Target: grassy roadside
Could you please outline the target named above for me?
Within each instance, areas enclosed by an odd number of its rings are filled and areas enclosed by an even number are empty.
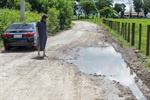
[[[72,22],[71,23],[70,27],[72,28],[75,24]]]
[[[83,19],[85,20],[81,20],[84,21],[93,22],[99,24],[100,24],[109,31],[109,32],[112,36],[116,38],[120,41],[126,46],[130,46],[132,44],[130,43],[129,43],[125,40],[124,39],[122,36],[118,35],[118,33],[111,29],[106,25],[102,23],[102,19]],[[142,34],[142,45],[143,45],[141,50],[143,53],[144,55],[145,53],[146,42],[146,33],[145,32],[147,31],[146,27],[148,24],[149,23],[147,21],[150,19],[142,19],[144,20],[146,21],[143,21],[143,24],[144,22],[143,26],[144,24],[143,29],[143,31],[141,32],[145,33],[145,34]],[[149,68],[150,71],[150,57],[150,56],[148,56],[145,61],[145,58],[139,58],[139,61],[143,61],[146,62],[146,63],[145,67]],[[129,20],[131,22],[138,22],[136,24],[138,25],[140,22],[141,24],[142,20],[140,21],[139,20],[139,19],[132,20],[131,18],[132,21]],[[135,42],[138,43],[138,38],[137,40],[138,36],[138,29],[135,30],[137,34],[135,35],[136,37]],[[120,22],[126,21],[124,22],[128,21],[126,20],[121,20],[120,18]],[[135,46],[137,49],[137,44]],[[147,23],[144,23],[145,22],[147,22]]]
[[[3,42],[1,40],[0,42],[0,48],[4,47],[3,46]]]
[[[149,21],[150,23],[150,19],[108,19],[108,20],[121,22],[122,24],[122,22],[127,23],[131,23],[129,24],[135,23],[135,47],[138,48],[139,38],[139,24],[143,25],[142,26],[142,35],[141,50],[142,52],[146,53],[146,47],[147,33],[147,25],[150,25]],[[130,27],[132,29],[130,31],[133,29]]]

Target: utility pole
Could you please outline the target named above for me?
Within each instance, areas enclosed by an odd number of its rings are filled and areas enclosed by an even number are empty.
[[[128,0],[129,4],[129,8],[130,18],[132,17],[132,2],[133,4],[132,0]]]
[[[20,4],[21,8],[20,11],[21,17],[21,21],[25,21],[25,0],[19,0],[21,1]]]

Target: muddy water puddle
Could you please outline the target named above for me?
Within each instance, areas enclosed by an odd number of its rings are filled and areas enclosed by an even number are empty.
[[[136,84],[135,81],[136,74],[134,73],[123,59],[121,54],[116,52],[114,48],[109,44],[105,42],[104,43],[100,43],[96,46],[82,49],[79,51],[79,58],[76,60],[72,60],[68,62],[71,62],[78,66],[81,71],[90,74],[94,74],[106,76],[106,78],[109,78],[110,80],[114,80],[121,83],[122,84],[129,87],[132,92],[138,100],[147,100],[143,94],[139,89]]]

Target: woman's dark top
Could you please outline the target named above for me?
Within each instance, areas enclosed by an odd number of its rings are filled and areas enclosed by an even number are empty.
[[[43,51],[45,49],[47,38],[47,32],[46,28],[47,30],[46,22],[43,20],[41,20],[37,22],[36,27],[38,27],[39,38],[38,39],[38,44],[40,47],[40,51]]]

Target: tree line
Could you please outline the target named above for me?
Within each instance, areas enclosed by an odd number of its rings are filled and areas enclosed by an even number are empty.
[[[43,13],[48,15],[49,16],[48,18],[48,22],[49,30],[51,33],[64,29],[69,28],[71,24],[72,16],[73,18],[74,4],[74,0],[25,0],[25,8],[26,12],[31,12],[29,11],[36,12],[41,14]],[[0,3],[0,8],[3,9],[8,8],[6,9],[11,9],[20,10],[20,1],[22,0],[1,0]]]
[[[102,17],[114,17],[119,14],[120,14],[121,17],[123,17],[126,5],[123,3],[116,3],[114,4],[113,0],[25,0],[25,10],[35,12],[48,14],[49,17],[48,24],[50,28],[50,32],[59,31],[57,30],[64,29],[70,27],[71,21],[73,17],[73,15],[77,15],[77,16],[79,19],[82,14],[85,14],[85,18],[89,18],[90,15],[94,16],[93,17],[98,15],[99,13],[101,16]],[[143,11],[145,15],[150,11],[150,0],[126,0],[128,1],[132,1],[133,3],[134,10],[137,12],[137,17],[139,14],[139,12]],[[0,8],[3,8],[20,10],[20,1],[22,0],[1,0],[0,3]]]
[[[74,14],[77,15],[78,18],[80,18],[80,15],[85,14],[85,18],[87,18],[92,14],[94,18],[94,15],[100,14],[101,17],[117,17],[115,16],[120,15],[121,18],[123,18],[126,6],[124,3],[116,3],[114,4],[113,0],[76,0],[75,3],[74,7],[75,11],[74,9]],[[132,2],[130,2],[135,11],[136,13],[137,11],[137,17],[139,16],[139,12],[143,11],[145,16],[146,18],[146,16],[150,10],[150,0],[127,0],[127,2],[130,1]]]
[[[135,12],[137,12],[137,17],[138,17],[140,12],[143,11],[144,11],[145,18],[148,13],[149,11],[150,13],[150,0],[133,0],[134,8]]]

